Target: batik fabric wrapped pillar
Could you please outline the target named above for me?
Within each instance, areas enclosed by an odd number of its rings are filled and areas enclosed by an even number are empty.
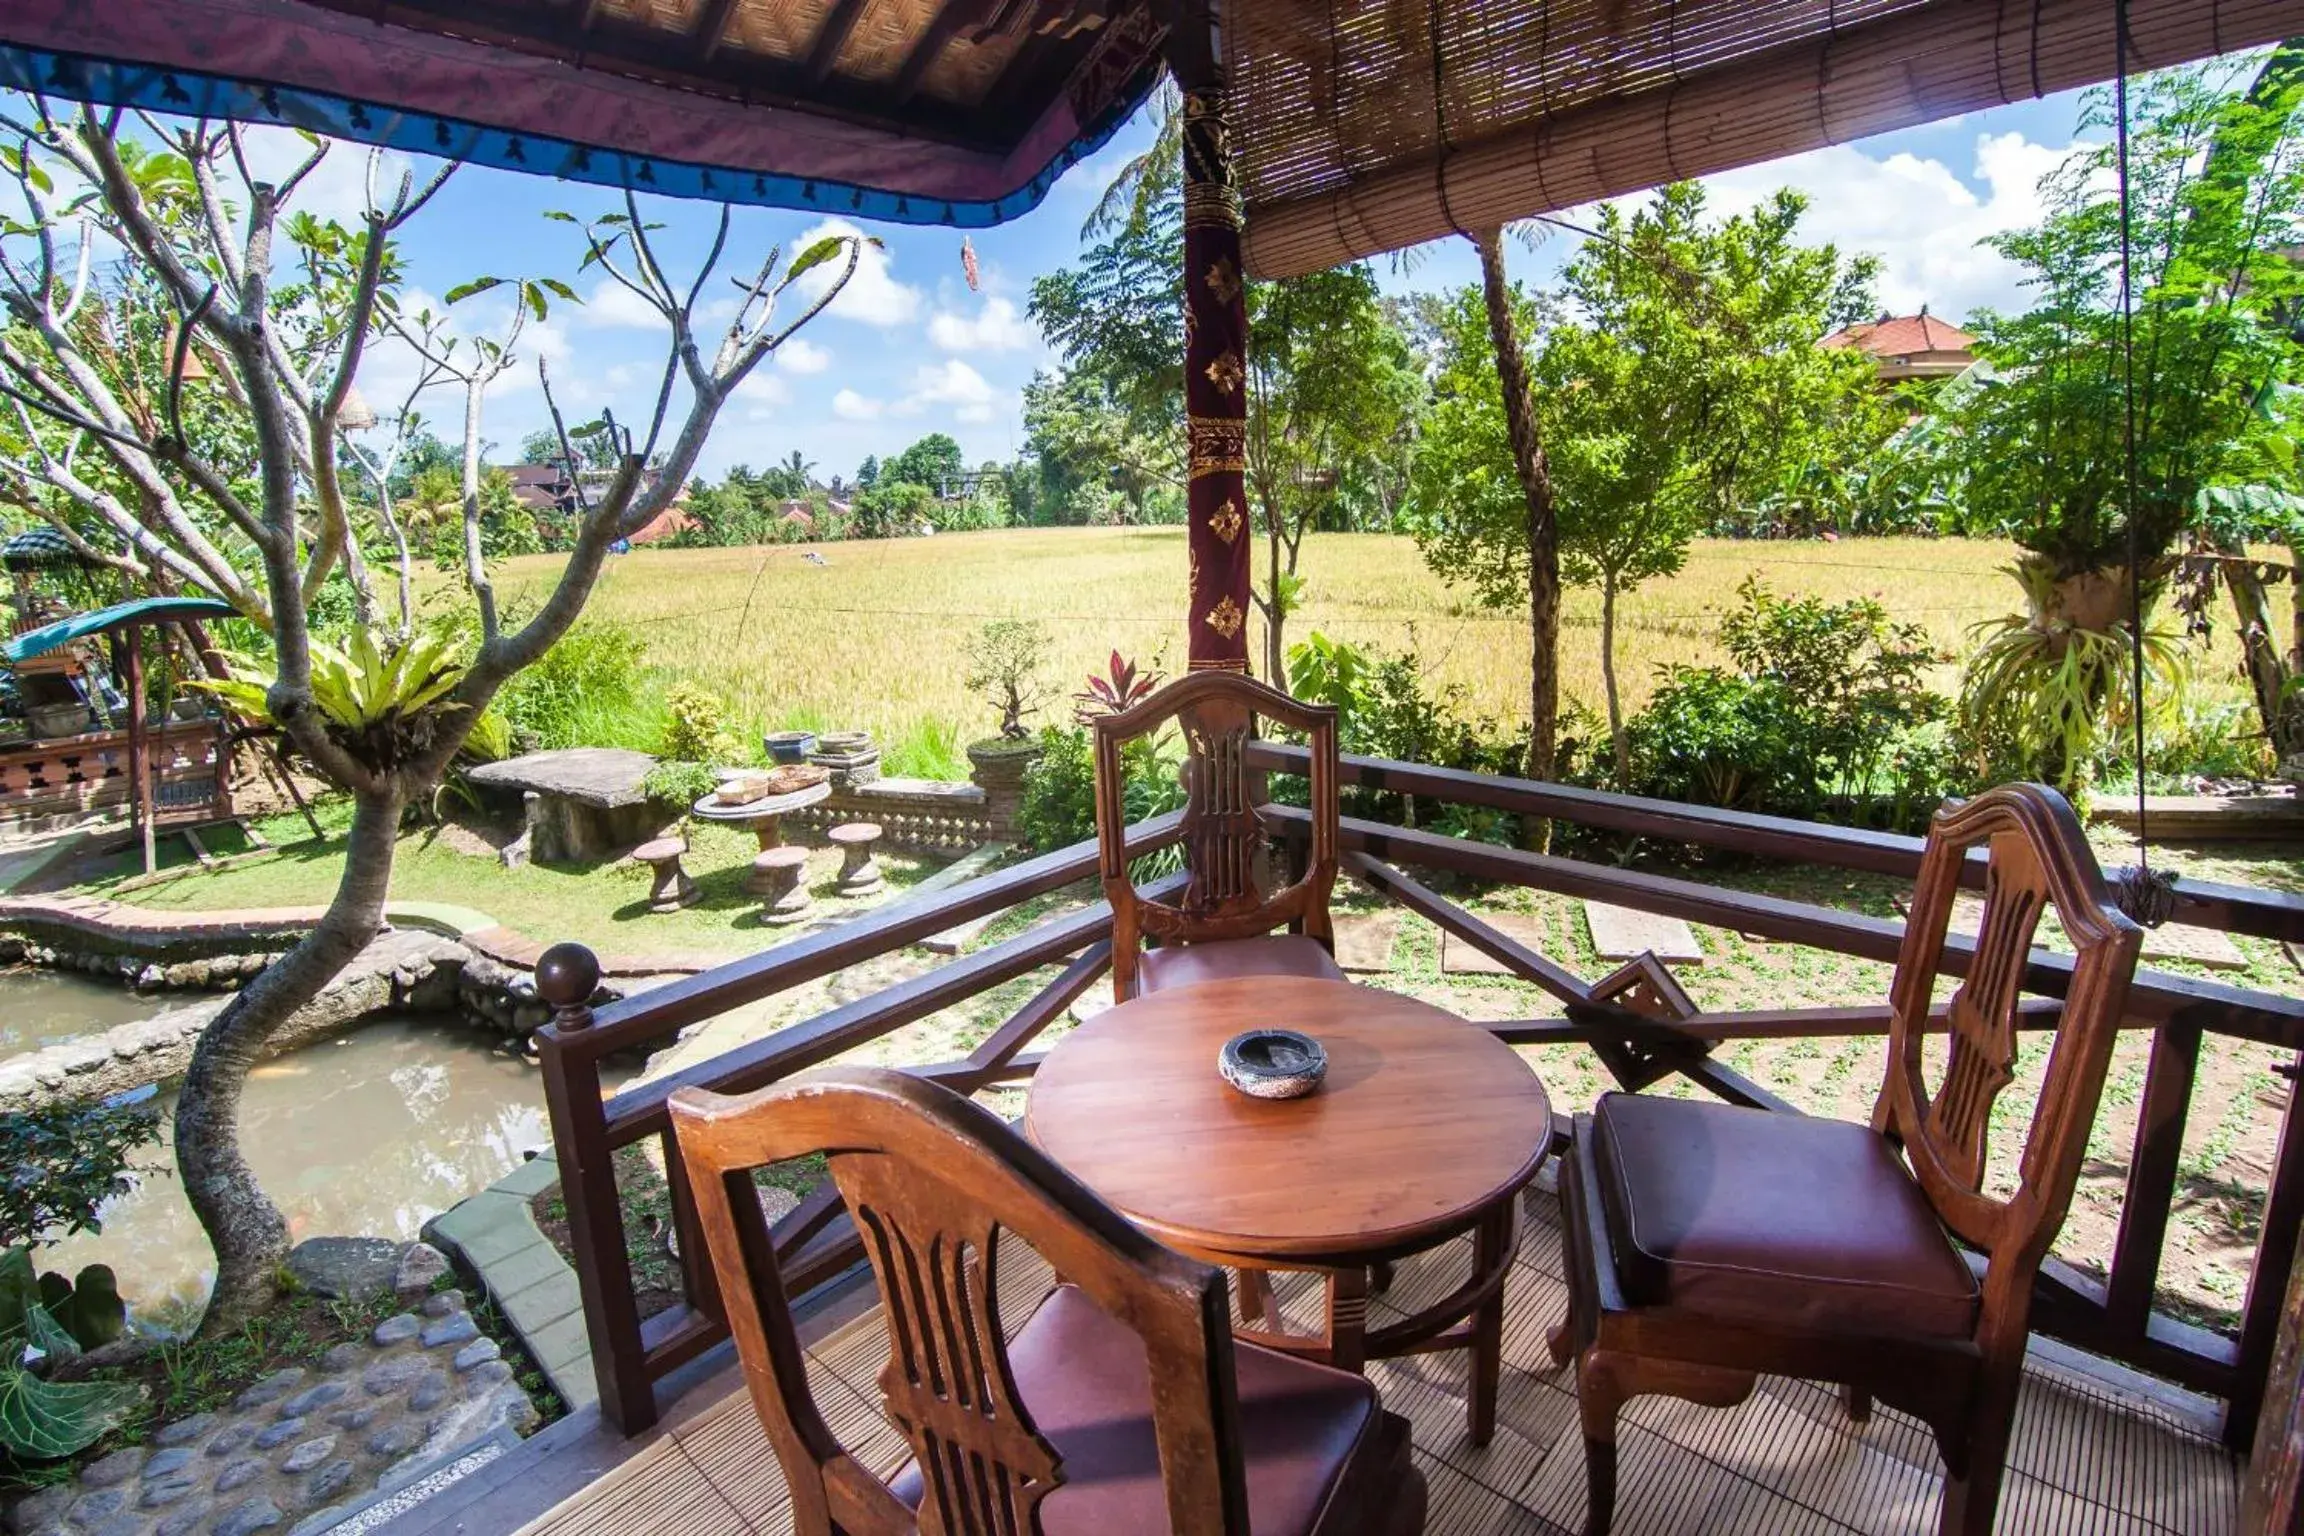
[[[1244,479],[1247,319],[1240,251],[1241,208],[1233,181],[1222,90],[1187,91],[1183,106],[1186,405],[1189,429],[1189,536],[1190,570],[1189,664],[1192,670],[1246,671],[1250,580],[1248,511]]]

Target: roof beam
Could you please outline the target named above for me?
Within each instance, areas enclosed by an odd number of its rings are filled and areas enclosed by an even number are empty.
[[[928,70],[941,56],[960,28],[962,8],[947,3],[935,16],[912,48],[891,85],[889,100],[892,106],[900,107],[911,100]]]
[[[821,82],[830,75],[865,7],[866,0],[840,0],[826,16],[809,48],[805,71],[812,80]]]
[[[700,61],[709,62],[718,51],[724,41],[736,8],[737,0],[707,0],[692,34],[696,41]]]

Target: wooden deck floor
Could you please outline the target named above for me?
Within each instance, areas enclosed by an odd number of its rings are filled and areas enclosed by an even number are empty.
[[[1725,1412],[1653,1397],[1634,1404],[1622,1432],[1618,1532],[1625,1536],[1840,1536],[1924,1536],[1933,1530],[1940,1479],[1930,1440],[1914,1422],[1883,1409],[1862,1429],[1849,1424],[1833,1391],[1771,1379],[1743,1407]],[[1509,1303],[1499,1429],[1488,1448],[1472,1449],[1464,1433],[1465,1362],[1461,1353],[1378,1363],[1371,1372],[1386,1405],[1412,1421],[1417,1458],[1430,1482],[1432,1536],[1545,1536],[1580,1531],[1585,1512],[1584,1470],[1570,1375],[1550,1369],[1543,1334],[1564,1312],[1555,1204],[1531,1192]],[[2238,1463],[2178,1411],[2036,1361],[2028,1371],[1998,1530],[2023,1536],[2226,1536],[2237,1529]],[[675,1530],[691,1536],[789,1532],[784,1486],[749,1402],[731,1369],[706,1394],[707,1405],[523,1529],[522,1536],[604,1536]],[[809,1352],[818,1401],[835,1431],[865,1463],[884,1473],[902,1461],[904,1446],[880,1415],[874,1377],[887,1355],[877,1310],[826,1337]],[[1413,1310],[1460,1276],[1469,1251],[1443,1252],[1403,1266],[1391,1292],[1374,1303],[1385,1321]],[[1015,1317],[1045,1290],[1045,1268],[1005,1262],[1003,1307]],[[1286,1304],[1301,1320],[1315,1302],[1308,1280],[1290,1287]]]

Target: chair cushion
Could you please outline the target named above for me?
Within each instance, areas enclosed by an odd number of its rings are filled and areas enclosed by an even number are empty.
[[[1609,1093],[1594,1107],[1596,1173],[1620,1280],[1630,1301],[1809,1329],[1942,1337],[1971,1334],[1979,1301],[1975,1279],[1887,1140],[1861,1124],[1698,1101]]]
[[[1151,1415],[1149,1373],[1142,1339],[1069,1285],[1058,1287],[1010,1341],[1009,1351],[1018,1393],[1042,1433],[1059,1454],[1065,1481],[1039,1505],[1045,1536],[1110,1536],[1167,1529],[1167,1506]],[[1364,1519],[1366,1510],[1330,1509],[1333,1493],[1358,1452],[1374,1443],[1382,1416],[1373,1387],[1362,1377],[1246,1345],[1237,1345],[1236,1378],[1251,1529],[1259,1536],[1290,1536],[1332,1529],[1327,1522]],[[915,1463],[907,1463],[889,1484],[898,1498],[916,1510],[926,1490]]]
[[[1276,934],[1252,938],[1169,946],[1145,951],[1139,960],[1139,994],[1143,994],[1206,982],[1252,976],[1283,975],[1342,981],[1345,975],[1325,946],[1307,935]]]

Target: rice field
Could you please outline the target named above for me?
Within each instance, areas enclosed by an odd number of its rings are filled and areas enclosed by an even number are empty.
[[[1017,530],[817,546],[821,567],[796,546],[633,553],[613,560],[588,611],[641,627],[653,665],[718,691],[753,728],[864,728],[911,756],[951,753],[996,725],[992,711],[964,687],[963,647],[987,619],[1038,619],[1052,636],[1047,717],[1068,713],[1067,695],[1113,650],[1167,673],[1183,664],[1185,547],[1181,528]],[[1631,709],[1648,697],[1661,666],[1722,660],[1716,626],[1748,574],[1787,594],[1880,598],[1899,619],[1921,623],[1948,656],[1966,649],[1969,627],[2019,606],[2007,545],[1976,540],[1846,539],[1835,542],[1699,541],[1683,572],[1620,598],[1619,671]],[[1471,592],[1443,583],[1404,536],[1312,535],[1299,565],[1308,593],[1288,632],[1293,641],[1314,630],[1384,650],[1416,647],[1437,682],[1462,685],[1472,711],[1523,720],[1530,668],[1523,615],[1481,608]],[[1566,598],[1562,652],[1565,695],[1601,707],[1598,593],[1574,590]],[[557,556],[510,560],[498,578],[506,593],[539,595],[558,568]],[[2203,683],[2237,692],[2229,625],[2195,667]],[[1250,656],[1262,657],[1262,622],[1250,618]],[[1955,668],[1945,666],[1938,686],[1952,687]]]

